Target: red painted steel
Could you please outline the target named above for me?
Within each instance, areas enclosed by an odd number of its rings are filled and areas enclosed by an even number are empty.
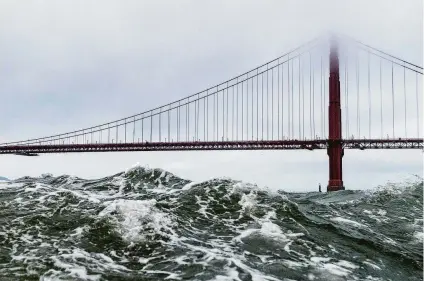
[[[329,149],[331,140],[275,140],[273,141],[233,141],[211,142],[180,142],[124,143],[87,144],[37,145],[16,145],[0,146],[0,154],[14,154],[26,156],[33,156],[37,154],[62,153],[97,152],[113,152],[136,151],[183,151],[216,150],[301,150]],[[416,138],[412,139],[359,139],[341,140],[342,148],[363,150],[370,149],[424,149],[424,140]]]
[[[340,93],[339,68],[338,47],[335,39],[331,41],[330,59],[329,95],[329,141],[327,151],[329,158],[329,179],[327,189],[327,191],[336,191],[344,189],[342,177],[342,163],[343,151],[341,139],[342,139],[341,120]]]

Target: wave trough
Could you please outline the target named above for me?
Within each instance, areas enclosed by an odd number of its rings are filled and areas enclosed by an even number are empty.
[[[277,192],[225,178],[196,183],[183,179],[163,170],[137,166],[122,173],[96,180],[89,180],[68,176],[31,178],[27,177],[13,181],[0,183],[0,280],[163,280],[238,280],[242,281],[285,280],[423,280],[423,183],[421,179],[400,184],[388,184],[370,191],[356,191],[348,190],[330,193],[295,193]]]

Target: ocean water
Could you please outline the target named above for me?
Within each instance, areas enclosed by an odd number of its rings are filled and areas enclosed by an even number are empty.
[[[366,191],[348,190],[330,193],[290,193],[273,191],[250,184],[225,178],[195,183],[162,170],[138,166],[123,172],[98,180],[86,180],[70,176],[26,178],[0,183],[0,280],[196,280],[236,281],[289,280],[423,280],[423,179],[382,186]]]

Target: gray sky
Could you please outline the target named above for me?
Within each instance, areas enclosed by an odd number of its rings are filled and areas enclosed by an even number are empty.
[[[59,133],[99,124],[147,110],[199,91],[241,73],[276,57],[331,28],[346,33],[363,42],[409,61],[422,65],[423,33],[423,13],[422,0],[395,1],[182,1],[60,1],[34,1],[24,6],[15,1],[1,0],[0,5],[0,84],[3,105],[0,114],[0,141],[12,141]],[[1,156],[0,174],[12,178],[28,175],[35,176],[48,172],[55,174],[70,174],[89,178],[105,176],[121,171],[137,162],[165,169],[192,180],[204,180],[213,177],[225,176],[278,189],[302,191],[315,190],[319,182],[325,186],[328,179],[328,159],[325,151],[258,151],[250,152],[235,151],[231,152],[155,152],[45,155],[38,157]],[[365,189],[413,174],[422,174],[422,151],[346,151],[344,159],[344,178],[347,188]]]

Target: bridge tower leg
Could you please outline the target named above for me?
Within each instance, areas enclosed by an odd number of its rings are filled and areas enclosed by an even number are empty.
[[[344,190],[342,175],[342,158],[344,153],[341,142],[342,136],[342,128],[340,98],[339,62],[337,41],[333,38],[331,42],[330,57],[329,95],[329,106],[328,110],[329,122],[329,133],[327,153],[329,157],[329,180],[327,188],[327,192],[332,191]]]

